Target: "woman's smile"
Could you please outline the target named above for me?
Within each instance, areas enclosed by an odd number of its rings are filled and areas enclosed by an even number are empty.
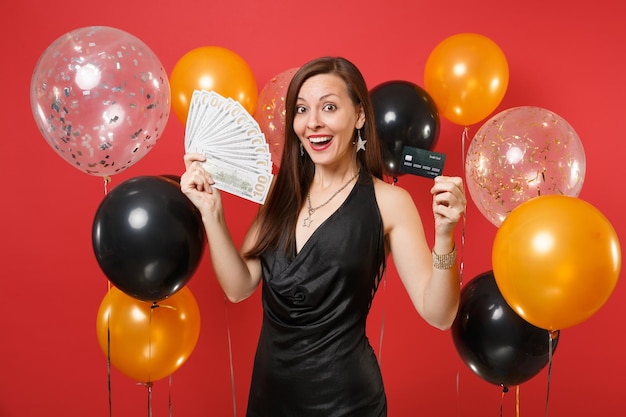
[[[328,148],[331,144],[333,140],[333,135],[309,135],[308,138],[310,146],[313,151],[322,151]]]

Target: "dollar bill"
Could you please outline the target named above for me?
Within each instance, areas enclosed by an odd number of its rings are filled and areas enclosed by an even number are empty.
[[[200,164],[211,176],[215,182],[215,187],[221,190],[260,204],[264,204],[273,178],[271,173],[260,171],[257,172],[239,169],[236,167],[215,159],[209,158]]]
[[[260,204],[264,204],[273,178],[271,155],[266,139],[257,122],[238,101],[224,97],[213,91],[195,90],[192,95],[185,128],[185,151],[189,153],[200,153],[208,159],[202,165],[213,177],[216,188]]]

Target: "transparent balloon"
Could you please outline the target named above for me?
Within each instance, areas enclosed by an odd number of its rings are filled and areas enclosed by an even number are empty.
[[[517,206],[534,197],[545,195],[563,195],[577,197],[582,189],[586,168],[586,160],[583,146],[576,132],[568,122],[553,112],[539,107],[521,106],[502,111],[491,118],[477,131],[468,148],[465,167],[467,187],[472,199],[480,211],[490,222],[499,227],[508,214]]]
[[[115,174],[128,168],[145,156],[156,144],[166,126],[170,111],[170,88],[167,74],[159,60],[146,44],[134,36],[122,30],[104,26],[83,27],[66,33],[51,44],[40,57],[32,75],[30,93],[31,108],[36,122],[44,138],[57,154],[77,169],[90,175],[107,176]]]
[[[280,73],[275,76],[265,84],[259,95],[255,111],[253,116],[259,125],[266,138],[272,157],[272,161],[275,166],[279,168],[282,155],[285,131],[285,98],[290,82],[298,68],[291,68]]]

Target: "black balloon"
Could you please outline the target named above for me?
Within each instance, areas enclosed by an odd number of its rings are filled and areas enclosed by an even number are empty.
[[[143,301],[157,301],[168,297],[184,287],[195,271],[202,256],[205,242],[205,233],[199,212],[181,191],[176,179],[163,176],[142,176],[127,180],[110,191],[105,197],[97,210],[92,229],[92,241],[95,254],[100,267],[111,283],[126,294]]]
[[[438,139],[440,128],[440,120],[436,105],[428,93],[416,84],[408,81],[388,81],[371,89],[370,94],[373,106],[376,128],[382,146],[384,166],[387,174],[395,177],[404,174],[399,171],[404,146],[408,146],[432,151]]]
[[[462,290],[459,311],[451,330],[455,347],[461,358],[473,372],[486,381],[505,388],[523,383],[538,374],[549,362],[552,348],[552,355],[556,348],[560,334],[536,327],[522,319],[506,302],[499,291],[492,271],[488,271],[471,280]]]

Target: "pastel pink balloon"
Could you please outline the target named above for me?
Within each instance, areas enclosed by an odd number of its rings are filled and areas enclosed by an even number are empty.
[[[563,195],[577,197],[583,185],[586,167],[586,161],[583,146],[576,132],[568,122],[553,112],[539,107],[521,106],[502,111],[491,118],[479,129],[471,141],[465,162],[466,182],[469,194],[480,211],[490,222],[499,227],[508,214],[520,204],[535,197],[545,195]]]
[[[278,74],[268,81],[259,94],[255,112],[253,116],[259,125],[264,135],[269,146],[273,164],[279,167],[282,155],[284,141],[285,127],[285,98],[289,84],[298,68],[291,68]]]
[[[154,147],[167,123],[170,111],[170,87],[166,71],[150,48],[134,36],[119,29],[101,26],[82,28],[66,33],[51,44],[40,57],[32,74],[30,95],[31,107],[36,122],[47,143],[65,160],[78,170],[91,175],[104,176],[115,174],[131,166],[142,158]]]

